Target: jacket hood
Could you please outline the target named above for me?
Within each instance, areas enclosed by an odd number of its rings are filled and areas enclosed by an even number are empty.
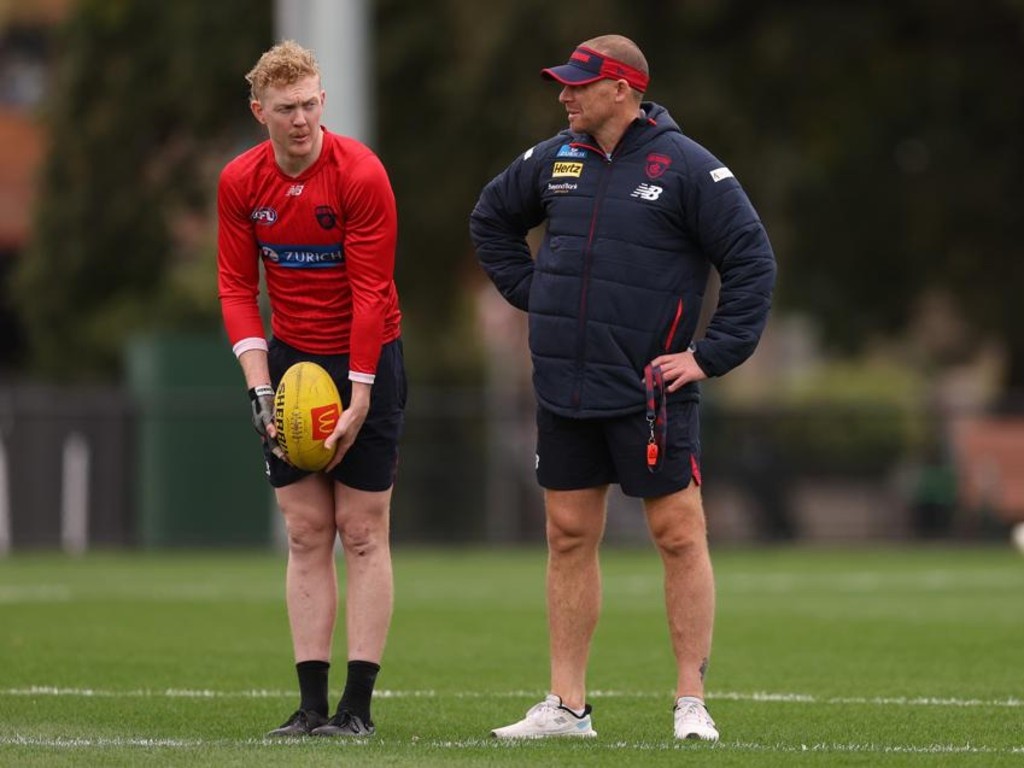
[[[640,106],[644,114],[630,124],[620,142],[623,148],[637,142],[647,142],[664,133],[675,133],[682,134],[680,127],[672,117],[666,108],[654,102],[642,102]],[[566,129],[558,135],[569,137],[572,141],[594,145],[596,144],[592,137],[586,134],[576,133]]]
[[[671,132],[682,133],[681,128],[670,114],[666,108],[654,102],[642,102],[641,107],[649,125],[652,122],[658,133]]]

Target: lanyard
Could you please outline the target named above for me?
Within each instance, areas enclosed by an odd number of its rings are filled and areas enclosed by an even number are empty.
[[[646,449],[646,461],[649,472],[654,473],[660,469],[664,453],[667,430],[667,419],[666,396],[662,371],[660,366],[647,365],[644,372],[644,378],[646,394],[646,418],[649,428],[649,437]]]

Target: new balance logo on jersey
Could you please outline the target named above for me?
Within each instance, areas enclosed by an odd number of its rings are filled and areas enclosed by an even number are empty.
[[[300,196],[304,189],[304,184],[293,184],[289,189],[286,194],[288,196]]]
[[[631,193],[630,197],[635,198],[639,198],[648,201],[654,201],[658,199],[663,191],[662,187],[656,185],[645,183],[640,183],[636,189]]]

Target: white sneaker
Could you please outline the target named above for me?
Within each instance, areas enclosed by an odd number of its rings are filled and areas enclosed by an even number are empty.
[[[692,697],[680,697],[676,702],[674,710],[674,730],[676,739],[695,739],[715,742],[719,740],[719,733],[704,703],[699,699]]]
[[[528,710],[524,719],[511,725],[491,730],[492,737],[503,739],[533,739],[549,737],[594,737],[598,734],[593,730],[590,713],[592,709],[587,705],[583,716],[579,717],[563,706],[560,697],[550,693],[545,699]]]

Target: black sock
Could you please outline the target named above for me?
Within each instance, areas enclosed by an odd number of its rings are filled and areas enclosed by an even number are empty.
[[[343,710],[360,717],[367,726],[371,723],[370,714],[370,705],[377,675],[380,669],[379,665],[373,662],[353,660],[348,662],[348,673],[345,688],[338,707],[339,712]]]
[[[296,667],[298,675],[301,699],[300,708],[306,711],[313,711],[326,718],[328,711],[328,672],[330,665],[328,661],[310,660],[297,663]]]

